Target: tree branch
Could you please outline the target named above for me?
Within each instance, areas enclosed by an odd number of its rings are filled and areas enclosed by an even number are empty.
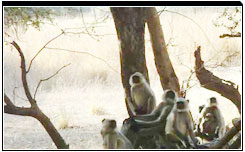
[[[218,142],[214,145],[209,148],[212,149],[219,149],[221,148],[229,142],[241,129],[241,120],[240,120],[236,122],[235,122],[233,127],[226,133],[224,137],[221,138],[219,142]]]
[[[25,72],[28,73],[29,72],[31,67],[32,63],[34,60],[41,52],[48,44],[59,37],[64,34],[64,33],[63,29],[62,32],[58,35],[47,42],[35,55],[31,60],[27,71]]]
[[[220,38],[231,37],[241,37],[241,33],[239,32],[235,34],[224,34],[219,36]]]
[[[200,53],[200,45],[195,52],[195,54],[194,54],[196,59],[195,64],[195,72],[198,79],[201,85],[205,88],[217,92],[224,97],[232,101],[236,106],[240,114],[241,112],[241,96],[238,90],[234,87],[234,83],[227,83],[230,81],[224,81],[224,80],[219,78],[216,76],[211,72],[204,68],[204,61],[202,61]]]
[[[13,104],[13,103],[8,97],[5,93],[4,95],[4,103],[5,101],[6,105],[4,105],[4,113],[17,115],[26,116],[31,116],[32,110],[31,108],[17,107]]]
[[[52,75],[47,78],[43,79],[40,80],[36,88],[34,95],[34,100],[36,96],[36,94],[40,85],[43,81],[46,81],[50,79],[56,75],[64,68],[70,65],[72,63],[68,63],[70,64],[65,65],[58,70]]]
[[[103,62],[112,70],[116,73],[120,73],[115,69],[105,60],[99,57],[87,52],[76,51],[67,49],[60,48],[56,48],[44,47],[47,49],[64,51],[74,53],[85,54],[95,58]]]
[[[156,8],[152,7],[150,7],[146,9],[146,18],[151,41],[154,55],[155,57],[155,63],[158,73],[160,77],[161,84],[163,89],[171,89],[175,90],[180,96],[180,87],[178,78],[174,70],[168,54],[167,48],[165,43],[164,36],[160,22],[159,16],[158,16]]]
[[[27,81],[26,74],[27,73],[26,70],[25,59],[23,53],[18,44],[17,44],[14,40],[11,44],[15,47],[17,51],[18,51],[21,58],[21,68],[22,82],[26,96],[31,105],[32,106],[36,104],[36,102],[32,97],[30,92],[29,89]]]

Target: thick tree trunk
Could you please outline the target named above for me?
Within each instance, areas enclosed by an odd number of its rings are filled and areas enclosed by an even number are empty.
[[[150,34],[152,45],[153,50],[155,58],[155,63],[157,70],[159,74],[162,87],[165,91],[167,89],[171,89],[175,90],[180,96],[180,87],[179,82],[172,65],[168,54],[166,46],[162,29],[159,17],[157,13],[156,8],[152,7],[153,8],[146,8],[147,22],[148,27]]]
[[[114,20],[117,33],[119,42],[120,42],[120,50],[121,74],[122,82],[125,92],[126,97],[125,100],[129,116],[132,116],[132,113],[128,107],[128,101],[131,101],[130,89],[129,80],[130,76],[136,72],[141,72],[145,77],[148,82],[149,82],[148,73],[147,66],[146,68],[145,51],[145,46],[144,37],[145,25],[144,12],[146,8],[124,7],[116,8],[118,7],[112,7],[111,9],[112,15]]]
[[[239,112],[240,114],[241,112],[241,96],[237,88],[234,87],[234,83],[221,79],[216,76],[211,72],[204,68],[204,61],[202,61],[200,53],[200,45],[195,52],[195,59],[196,57],[195,65],[195,72],[198,79],[201,85],[205,88],[217,92],[226,98],[232,101],[236,106]]]

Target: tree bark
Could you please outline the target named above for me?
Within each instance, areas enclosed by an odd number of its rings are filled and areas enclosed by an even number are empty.
[[[125,98],[126,106],[130,117],[131,115],[132,117],[132,112],[131,112],[129,107],[128,106],[128,102],[131,101],[130,89],[129,80],[130,76],[136,72],[139,72],[143,74],[148,82],[149,82],[148,71],[146,66],[145,53],[145,43],[144,39],[145,25],[145,21],[144,12],[146,8],[126,7],[122,7],[118,8],[116,7],[112,7],[111,10],[112,15],[114,20],[117,33],[118,39],[120,43],[120,53],[121,73],[122,83],[124,88],[126,97]]]
[[[195,72],[198,79],[201,85],[205,88],[210,90],[215,91],[222,95],[224,97],[232,101],[235,105],[240,113],[241,113],[241,96],[237,88],[234,87],[234,83],[232,82],[221,79],[216,76],[211,72],[204,68],[204,61],[202,61],[200,53],[200,45],[195,52],[195,54],[194,54],[196,59],[195,64]]]
[[[240,146],[241,148],[241,133],[239,133],[237,138],[229,147],[229,149],[239,149]]]
[[[157,70],[159,74],[162,87],[165,91],[167,89],[171,89],[175,90],[180,96],[180,87],[179,82],[172,65],[168,54],[161,25],[160,22],[159,16],[158,16],[156,8],[152,7],[148,8],[146,8],[147,20],[148,29],[149,29],[152,46],[155,58],[155,63]]]
[[[32,117],[36,118],[42,125],[45,129],[55,144],[58,149],[69,149],[69,144],[66,144],[64,140],[56,129],[52,122],[50,120],[39,108],[39,107],[36,106],[34,111],[36,112],[32,113]]]

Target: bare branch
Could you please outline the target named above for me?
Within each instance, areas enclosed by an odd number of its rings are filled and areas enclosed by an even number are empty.
[[[31,108],[17,107],[13,104],[13,103],[8,97],[5,93],[4,95],[4,103],[5,101],[6,105],[4,105],[4,113],[17,115],[26,116],[31,116],[32,111]]]
[[[237,37],[241,37],[241,33],[239,32],[235,34],[225,34],[218,36],[221,38],[230,37],[228,38]]]
[[[90,53],[86,52],[76,51],[67,49],[59,48],[54,48],[46,47],[46,49],[50,49],[53,50],[51,49],[55,50],[66,51],[67,52],[76,53],[85,54],[95,58],[103,62],[112,70],[116,73],[120,73],[115,69],[111,66],[111,65],[107,63],[107,61]]]
[[[36,101],[33,99],[29,90],[28,83],[27,85],[26,70],[25,59],[22,51],[18,45],[14,40],[11,44],[14,46],[19,53],[21,58],[21,68],[22,82],[26,96],[28,100],[32,106],[36,104]]]
[[[99,41],[99,40],[93,37],[88,30],[85,22],[82,9],[80,8],[82,20],[83,23],[86,31],[89,36],[93,39],[97,41]]]
[[[25,72],[28,73],[29,72],[31,67],[32,63],[34,60],[41,52],[47,45],[59,37],[64,34],[64,33],[63,29],[62,32],[58,35],[47,42],[36,54],[31,60],[27,71]]]
[[[72,63],[68,63],[70,64],[65,65],[58,70],[52,75],[47,78],[43,79],[40,80],[36,88],[34,95],[34,100],[36,96],[36,94],[40,85],[43,81],[46,81],[50,79],[56,75],[64,68],[70,65]]]
[[[227,80],[225,84],[223,80],[224,79],[221,79],[213,74],[213,73],[204,68],[204,61],[202,61],[200,53],[200,45],[195,52],[195,54],[194,54],[196,59],[195,64],[195,70],[196,76],[203,87],[210,90],[215,91],[224,97],[232,101],[236,106],[240,114],[241,112],[241,96],[238,90],[234,87],[234,83],[231,82],[227,84]]]

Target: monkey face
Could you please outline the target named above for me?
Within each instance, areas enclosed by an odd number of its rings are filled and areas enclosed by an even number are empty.
[[[177,109],[178,109],[182,110],[185,109],[185,103],[183,102],[177,102]]]
[[[176,103],[176,108],[178,111],[179,112],[183,112],[187,110],[188,108],[188,101],[187,103],[186,99],[182,98],[178,98],[178,101]]]
[[[217,101],[215,97],[211,97],[213,98],[210,98],[210,105],[212,106],[216,106],[217,105]]]
[[[174,103],[174,102],[176,98],[176,93],[172,90],[166,90],[162,98],[164,98],[162,99],[168,103]]]
[[[134,73],[134,74],[130,76],[129,83],[132,87],[134,85],[137,84],[144,83],[145,79],[143,74],[139,72],[138,72]]]
[[[102,122],[102,128],[101,133],[109,132],[114,130],[115,129],[117,125],[115,120],[107,119],[103,119]]]
[[[141,82],[140,79],[141,78],[137,75],[134,75],[132,78],[134,84],[137,84]]]

